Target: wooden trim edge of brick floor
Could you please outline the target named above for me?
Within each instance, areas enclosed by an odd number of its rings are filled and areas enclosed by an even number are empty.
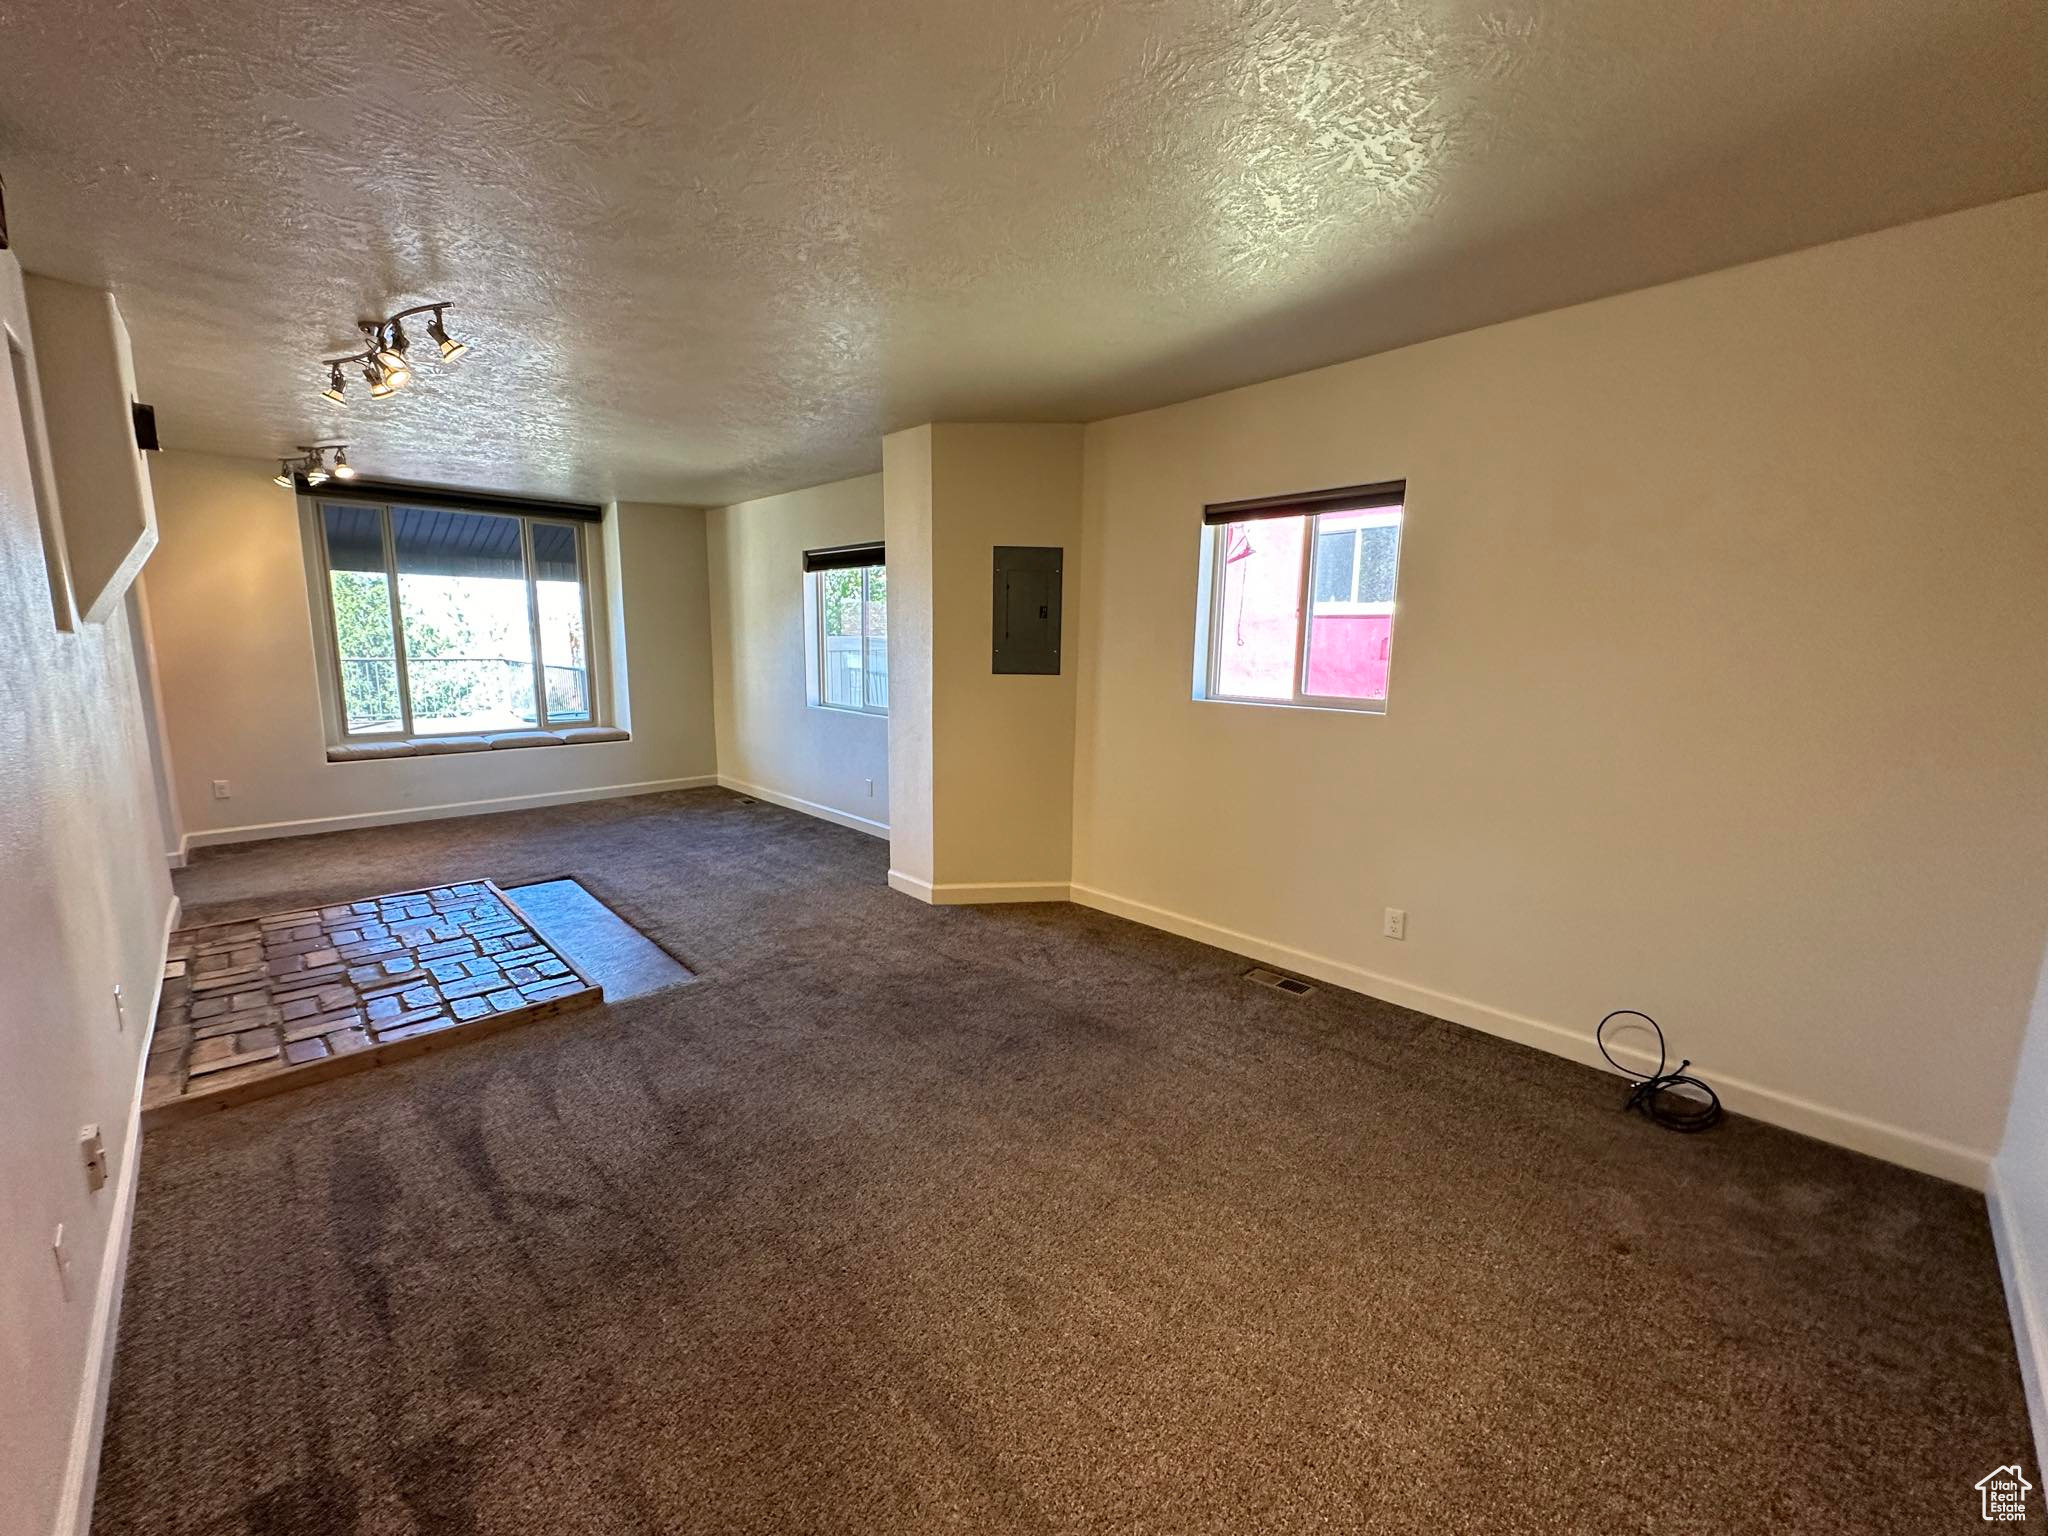
[[[190,1097],[169,1100],[143,1112],[141,1125],[146,1130],[199,1117],[319,1083],[407,1060],[458,1044],[472,1042],[523,1025],[596,1006],[603,1001],[600,994],[586,991],[537,1004],[514,1013],[489,1015],[475,1020],[459,1021],[433,1033],[375,1044],[354,1052],[284,1069],[263,1078]]]

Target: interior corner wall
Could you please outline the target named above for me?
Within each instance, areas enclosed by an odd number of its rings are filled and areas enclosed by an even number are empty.
[[[711,700],[708,578],[702,510],[631,503],[608,508],[604,566],[616,575],[607,597],[613,636],[614,679],[629,678],[631,741],[329,764],[317,688],[313,620],[295,496],[270,482],[274,464],[186,452],[154,455],[152,470],[161,543],[148,569],[148,596],[177,802],[192,846],[710,783],[717,772]],[[229,799],[212,796],[215,779],[228,781]]]
[[[1057,675],[996,675],[992,667],[994,550],[1004,545],[1061,547],[1070,574],[1079,555],[1082,432],[1078,425],[938,423],[892,434],[884,442],[884,499],[890,567],[891,767],[895,785],[891,884],[935,903],[1065,899],[1071,865],[1075,674],[1077,621],[1072,604],[1062,604],[1061,669]]]
[[[935,795],[933,736],[933,578],[932,427],[928,424],[886,435],[883,444],[884,531],[890,580],[890,706],[887,759],[891,792],[889,880],[892,886],[929,899],[933,878]]]
[[[89,1491],[134,1185],[142,1063],[174,902],[162,854],[127,615],[118,601],[105,621],[59,632],[11,370],[0,377],[0,647],[8,661],[0,676],[8,726],[0,737],[0,1055],[0,1463],[0,1536],[45,1536],[78,1528]],[[35,349],[15,259],[0,252],[0,318],[35,367]],[[98,1125],[107,1145],[111,1180],[97,1192],[88,1188],[78,1136],[84,1125]],[[52,1239],[63,1228],[62,1261]]]
[[[809,704],[803,551],[884,538],[882,475],[875,474],[712,510],[706,518],[719,779],[732,788],[876,834],[888,834],[890,813],[887,717]]]
[[[933,885],[940,899],[1065,899],[1072,859],[1072,797],[1078,618],[1074,604],[1062,602],[1061,671],[1050,675],[997,675],[992,670],[994,549],[1004,545],[1060,547],[1070,575],[1079,559],[1083,429],[1072,424],[941,424],[932,428],[933,739],[936,813]]]
[[[607,771],[616,783],[690,784],[711,782],[717,771],[711,660],[709,575],[704,508],[619,501],[607,509],[607,525],[619,551],[620,580],[608,588],[608,608],[623,631],[623,646],[613,643],[613,657],[624,658],[627,698],[620,706],[622,718],[631,718],[632,741],[613,745],[639,749],[639,756],[623,753]]]
[[[2048,264],[2048,194],[2040,194],[1088,427],[1080,608],[1085,631],[1074,791],[1076,899],[1592,1062],[1592,1026],[1612,1007],[1645,1008],[1735,1109],[1980,1186],[1998,1136],[2048,925],[2048,649],[2041,636],[2048,567]],[[1207,502],[1398,478],[1409,482],[1389,702],[1385,716],[1198,703],[1190,698],[1201,508]],[[1406,941],[1380,937],[1382,908],[1407,909]]]

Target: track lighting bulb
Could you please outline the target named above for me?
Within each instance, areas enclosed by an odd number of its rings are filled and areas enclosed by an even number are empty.
[[[388,376],[382,368],[373,360],[365,365],[364,376],[370,387],[370,394],[372,399],[383,399],[395,393],[396,386],[390,382]]]
[[[332,466],[332,474],[336,479],[349,480],[356,477],[357,471],[349,464],[346,454],[346,446],[334,448]]]
[[[294,486],[291,463],[281,460],[279,473],[273,477],[273,483],[283,488],[290,489]]]
[[[429,321],[427,329],[430,338],[438,345],[443,362],[454,362],[466,354],[469,349],[467,344],[450,338],[444,326],[439,311],[435,311]]]
[[[328,386],[320,393],[326,398],[339,405],[346,405],[345,383],[340,362],[330,364],[330,380]]]
[[[411,376],[408,361],[409,343],[400,320],[394,318],[389,324],[387,338],[375,347],[377,360],[394,378],[394,384],[401,384]]]
[[[308,486],[316,486],[326,481],[329,477],[325,468],[317,463],[307,469],[305,476]]]

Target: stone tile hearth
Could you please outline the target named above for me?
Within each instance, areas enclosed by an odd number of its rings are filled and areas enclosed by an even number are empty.
[[[170,944],[163,991],[146,1071],[143,1111],[145,1125],[274,1093],[448,1041],[603,1001],[603,989],[549,943],[504,892],[488,881],[464,883],[177,931]]]

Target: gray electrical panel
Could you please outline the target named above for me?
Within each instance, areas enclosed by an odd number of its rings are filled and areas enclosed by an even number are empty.
[[[994,547],[993,672],[997,674],[1058,674],[1061,670],[1060,653],[1063,548],[998,546]]]

